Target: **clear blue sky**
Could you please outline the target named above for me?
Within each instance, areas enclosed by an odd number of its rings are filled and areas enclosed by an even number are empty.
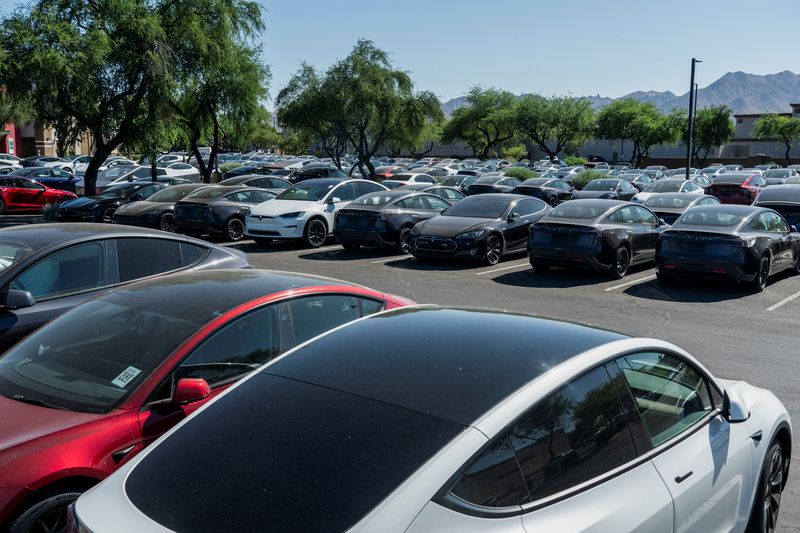
[[[391,53],[396,66],[411,73],[419,89],[431,90],[444,100],[464,94],[471,85],[493,86],[520,93],[620,96],[636,90],[670,90],[680,95],[687,91],[690,59],[694,56],[704,61],[698,68],[697,80],[702,88],[731,70],[765,75],[785,70],[800,72],[800,60],[792,35],[798,5],[797,0],[466,0],[401,0],[259,0],[265,8],[264,59],[273,68],[272,95],[276,94],[303,60],[323,69],[348,54],[356,40],[365,37]],[[7,13],[19,0],[0,0],[0,14]]]

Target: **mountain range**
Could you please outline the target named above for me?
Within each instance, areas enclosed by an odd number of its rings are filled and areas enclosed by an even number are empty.
[[[800,102],[800,75],[787,70],[776,74],[760,75],[750,74],[739,71],[727,73],[706,87],[698,89],[697,108],[727,105],[737,114],[776,112],[791,112],[790,103]],[[688,108],[688,93],[677,95],[670,91],[636,91],[620,98],[634,98],[641,101],[652,103],[663,112],[668,112],[677,107]],[[467,102],[464,96],[445,101],[441,106],[447,116]],[[596,95],[587,97],[596,109],[600,109],[616,99]]]

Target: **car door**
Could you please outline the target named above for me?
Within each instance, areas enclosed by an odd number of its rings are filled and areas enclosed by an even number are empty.
[[[112,284],[110,273],[109,246],[107,241],[101,240],[69,246],[53,252],[35,263],[13,278],[2,291],[4,295],[10,290],[29,291],[37,301],[33,306],[12,310],[4,309],[0,310],[0,351],[4,351],[18,340],[62,313],[110,288]]]
[[[240,315],[210,334],[180,362],[175,363],[172,371],[154,390],[145,406],[140,409],[139,422],[143,443],[147,445],[211,400],[232,384],[275,357],[285,350],[284,344],[285,330],[283,324],[288,323],[288,309],[285,303],[272,303]],[[211,394],[200,400],[177,406],[170,401],[175,385],[182,378],[204,379],[211,387]]]
[[[632,394],[652,448],[650,455],[672,497],[674,509],[674,531],[685,533],[720,531],[743,531],[749,515],[749,504],[755,480],[752,452],[755,443],[744,423],[731,424],[719,414],[722,398],[721,393],[705,375],[688,362],[673,354],[644,352],[627,355],[616,361]]]
[[[655,255],[655,251],[659,233],[660,233],[660,225],[658,217],[645,207],[635,206],[634,209],[636,212],[639,223],[644,231],[641,241],[640,257],[642,261],[648,261],[653,259]]]
[[[794,257],[790,235],[789,226],[781,216],[773,212],[766,212],[764,214],[769,232],[772,238],[774,245],[773,274],[794,266]]]
[[[759,239],[765,239],[767,243],[766,247],[769,251],[771,260],[770,271],[772,273],[778,272],[783,268],[782,263],[783,259],[782,255],[783,251],[782,234],[771,230],[772,224],[769,212],[765,211],[755,216],[748,225],[749,229],[760,234]]]
[[[20,186],[20,200],[21,208],[27,211],[38,212],[42,210],[44,198],[45,190],[44,186],[32,180],[22,179],[17,179]]]
[[[2,186],[7,190],[5,195],[6,201],[5,210],[9,212],[24,209],[25,201],[25,190],[22,184],[22,179],[18,178],[7,178],[2,181]]]
[[[532,198],[519,200],[512,206],[508,213],[516,215],[511,222],[507,222],[504,228],[505,248],[506,251],[517,250],[526,248],[531,224],[535,222],[540,218],[539,215],[545,207],[544,202]]]
[[[648,233],[647,229],[641,222],[633,206],[629,205],[620,208],[613,212],[608,218],[613,222],[623,227],[627,235],[628,241],[631,251],[631,259],[632,263],[640,261],[642,257],[642,252],[647,249]]]

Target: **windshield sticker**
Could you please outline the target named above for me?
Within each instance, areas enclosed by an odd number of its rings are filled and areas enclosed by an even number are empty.
[[[121,388],[125,387],[137,376],[141,373],[141,370],[132,366],[130,366],[111,382],[111,383]]]

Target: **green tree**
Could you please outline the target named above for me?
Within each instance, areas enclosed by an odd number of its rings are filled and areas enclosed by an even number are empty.
[[[763,140],[778,140],[785,145],[785,158],[788,164],[792,164],[790,156],[790,151],[794,143],[800,140],[800,119],[776,114],[769,114],[762,117],[755,122],[753,130],[753,134],[755,138]]]
[[[466,105],[455,110],[444,127],[442,139],[446,142],[451,142],[457,139],[463,140],[472,150],[476,156],[485,159],[492,153],[499,154],[499,150],[503,144],[513,139],[516,131],[514,112],[516,98],[512,93],[492,88],[486,89],[475,86],[468,92]]]
[[[296,130],[288,129],[283,132],[281,141],[279,145],[286,154],[298,155],[307,152],[314,141],[310,134],[301,130]]]
[[[594,130],[594,114],[589,99],[564,96],[548,98],[538,95],[533,94],[522,96],[516,104],[514,118],[517,130],[531,143],[535,145],[551,159],[557,158],[561,151],[568,148],[574,149],[592,137]]]
[[[697,165],[701,167],[705,166],[707,158],[712,151],[730,141],[734,134],[735,130],[732,119],[732,111],[728,106],[723,105],[698,110],[696,115],[693,134],[694,138],[692,155]],[[671,117],[680,134],[681,141],[685,146],[688,142],[688,122],[686,110],[674,110]]]
[[[516,145],[503,149],[502,154],[503,158],[512,159],[518,161],[523,159],[527,156],[528,152],[524,145]]]
[[[631,98],[614,101],[601,110],[597,117],[597,134],[602,138],[608,139],[629,140],[633,142],[633,148],[630,163],[638,167],[644,158],[648,156],[651,148],[657,145],[676,142],[680,133],[673,118],[661,112],[651,103],[641,102]]]

